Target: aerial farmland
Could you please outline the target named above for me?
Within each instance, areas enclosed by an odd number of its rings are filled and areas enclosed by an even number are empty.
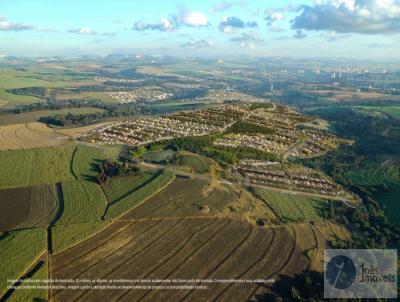
[[[307,284],[320,291],[325,249],[372,246],[379,248],[396,242],[395,228],[386,220],[378,227],[374,225],[385,211],[372,210],[373,216],[365,215],[365,209],[377,206],[372,196],[379,196],[389,208],[389,217],[396,220],[397,205],[392,200],[398,185],[397,158],[386,158],[378,170],[370,164],[361,170],[362,162],[371,158],[366,155],[350,166],[345,165],[359,147],[355,137],[344,135],[312,110],[303,110],[282,101],[283,94],[264,91],[267,81],[263,72],[254,77],[254,66],[241,67],[239,62],[218,67],[204,62],[186,65],[148,57],[127,61],[123,59],[72,59],[65,62],[33,62],[7,61],[7,69],[0,71],[0,154],[0,301],[254,301],[279,301],[297,293],[298,284]],[[375,195],[366,192],[373,185]]]

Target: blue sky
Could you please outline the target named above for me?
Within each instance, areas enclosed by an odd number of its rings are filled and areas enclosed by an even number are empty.
[[[261,56],[322,57],[341,57],[379,59],[388,59],[397,58],[400,47],[400,0],[351,0],[249,1],[243,0],[209,1],[167,1],[149,0],[145,1],[123,0],[104,1],[20,0],[0,0],[0,55],[20,55],[24,56],[92,54],[103,55],[118,52],[140,54],[163,54],[189,56],[221,57],[238,55]]]

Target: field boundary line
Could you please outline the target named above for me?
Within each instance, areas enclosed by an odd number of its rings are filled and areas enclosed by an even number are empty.
[[[141,205],[151,198],[153,197],[162,191],[172,183],[175,179],[175,173],[168,182],[163,186],[156,190],[152,193],[146,197],[141,201],[133,206],[133,207],[121,214],[115,217],[110,219],[110,221],[116,221],[118,220]],[[102,220],[106,220],[108,219],[104,219],[104,217],[103,215]],[[106,211],[107,213],[108,208],[108,206]],[[134,194],[135,190],[133,193]]]
[[[47,251],[47,246],[27,267],[24,271],[19,274],[18,279],[22,279],[31,272],[40,261],[45,258]],[[0,302],[4,302],[8,300],[13,293],[14,293],[15,289],[9,289],[2,293],[1,292],[0,301]],[[22,284],[22,282],[18,285],[18,286]],[[17,282],[12,285],[19,283]]]
[[[76,155],[78,151],[78,146],[75,146],[75,147],[70,160],[70,168],[71,174],[77,179],[75,180],[79,180],[80,179],[76,172],[75,173],[74,164]]]

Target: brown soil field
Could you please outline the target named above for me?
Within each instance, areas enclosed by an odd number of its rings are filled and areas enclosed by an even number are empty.
[[[15,124],[4,126],[0,126],[0,151],[6,150],[25,149],[36,148],[50,146],[57,146],[61,145],[65,143],[69,137],[57,133],[52,129],[43,124],[35,122],[30,123],[22,124]]]
[[[0,107],[3,106],[8,103],[8,101],[1,99],[0,100]]]
[[[47,227],[56,216],[58,209],[58,200],[56,191],[54,185],[39,185],[39,186],[10,189],[4,189],[0,190],[0,232],[8,231],[22,228],[41,227]]]
[[[56,133],[68,136],[74,138],[75,138],[81,135],[81,134],[94,129],[98,127],[102,126],[109,123],[97,123],[99,124],[95,124],[86,126],[71,128],[58,129],[57,128]]]
[[[222,185],[217,187],[213,187],[208,193],[205,189],[209,186],[209,181],[199,178],[188,179],[186,178],[176,178],[169,186],[132,211],[126,215],[123,219],[132,219],[151,218],[166,217],[207,216],[211,216],[216,214],[224,208],[228,206],[238,199],[238,195],[227,185]],[[205,212],[204,208],[209,208]]]
[[[400,96],[386,94],[371,92],[344,91],[319,90],[313,90],[311,91],[303,91],[307,94],[323,97],[330,101],[334,102],[343,101],[353,101],[357,100],[358,101],[363,100],[367,101],[376,100],[388,99],[393,100],[400,100]]]
[[[24,188],[6,189],[0,190],[0,232],[8,231],[14,228],[19,224],[28,216],[29,210],[29,203],[31,194],[31,190],[28,186],[28,188]]]
[[[279,280],[280,276],[290,277],[305,270],[318,268],[321,264],[315,262],[320,259],[326,244],[325,236],[322,230],[330,233],[330,228],[322,223],[320,227],[307,224],[269,227],[265,228],[255,226],[237,220],[206,217],[176,218],[171,217],[162,219],[119,220],[102,232],[76,246],[52,257],[51,278],[56,279],[183,279],[265,279],[273,278]],[[260,283],[228,283],[202,283],[207,289],[154,290],[149,289],[73,290],[52,290],[52,297],[57,301],[140,301],[248,301],[273,290],[271,285]],[[311,249],[317,249],[318,253],[312,254],[311,259],[306,252]],[[128,282],[118,285],[133,285]],[[190,285],[201,285],[195,281]]]

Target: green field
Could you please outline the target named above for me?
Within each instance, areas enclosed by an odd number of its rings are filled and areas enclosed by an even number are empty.
[[[384,114],[392,118],[396,119],[400,119],[400,106],[355,106],[351,108],[355,108],[366,112],[372,115],[379,115]]]
[[[105,146],[100,148],[91,147],[84,145],[78,145],[73,157],[72,167],[74,175],[80,179],[91,181],[98,175],[98,164],[102,161],[106,159],[110,159],[115,160],[118,158],[120,151],[120,147],[116,146],[110,147]]]
[[[0,89],[0,99],[10,102],[4,105],[7,107],[10,107],[10,105],[12,106],[16,104],[20,104],[37,103],[41,101],[41,99],[36,97],[30,96],[20,95],[16,95],[8,92],[1,88]]]
[[[152,172],[142,172],[137,175],[133,176],[113,178],[108,184],[102,187],[105,194],[107,198],[109,205],[117,202],[121,199],[128,195],[137,190],[141,187],[144,186],[156,177],[157,177],[156,173]]]
[[[105,211],[107,205],[107,201],[105,196],[99,185],[89,182],[81,181],[62,182],[62,188],[64,208],[62,216],[57,222],[57,224],[64,225],[75,223],[80,223],[99,220]]]
[[[32,266],[33,266],[38,257],[45,252],[47,248],[46,239],[46,229],[31,229],[29,230],[18,231],[12,232],[0,241],[0,259],[2,259],[0,274],[0,295],[1,297],[4,293],[8,284],[6,279],[17,279],[21,276]]]
[[[350,171],[344,175],[357,185],[364,186],[371,189],[373,197],[380,203],[384,210],[384,212],[391,222],[397,224],[399,223],[400,203],[399,199],[400,193],[400,167],[396,166],[384,166],[374,169],[366,169],[355,171]]]
[[[22,301],[31,302],[45,301],[48,297],[48,289],[33,288],[31,289],[20,289],[15,291],[6,302],[20,302]],[[48,279],[48,268],[47,263],[43,263],[43,264],[34,274],[31,278],[33,281],[46,280]],[[22,282],[21,286],[28,285],[33,285],[30,283]],[[47,285],[42,282],[38,283],[34,282],[35,285]]]
[[[214,161],[209,158],[199,155],[187,152],[182,151],[176,154],[174,164],[181,166],[188,167],[191,171],[202,174],[209,172],[210,172],[211,167],[214,163]]]
[[[323,219],[323,211],[328,207],[328,201],[312,197],[306,197],[285,193],[274,192],[266,189],[254,188],[255,195],[262,199],[278,216],[282,221],[287,222],[310,221],[319,221]]]
[[[143,156],[143,158],[144,160],[156,163],[162,163],[172,158],[175,153],[176,152],[170,149],[168,149],[166,150],[154,151],[145,153]]]
[[[355,183],[359,185],[369,186],[370,185],[382,185],[389,182],[400,183],[400,171],[399,167],[391,166],[385,166],[380,168],[370,169],[364,169],[356,171],[351,171],[345,174],[346,177],[350,179]]]
[[[142,186],[130,194],[126,196],[114,203],[109,205],[105,214],[104,219],[112,219],[120,217],[131,209],[143,202],[152,196],[156,194],[162,189],[172,182],[174,178],[174,174],[170,172],[164,171],[157,176],[144,186]]]
[[[52,183],[75,179],[71,172],[71,166],[70,162],[74,148],[73,146],[66,146],[64,147],[51,147],[38,149],[20,150],[0,152],[0,161],[2,164],[0,171],[0,188],[20,187],[46,183]]]
[[[75,224],[63,225],[55,225],[52,229],[52,245],[53,253],[58,253],[82,241],[99,232],[105,228],[110,224],[110,221],[102,221],[98,221],[88,222]]]
[[[38,121],[40,117],[44,117],[51,116],[58,114],[66,114],[70,113],[79,115],[80,114],[88,114],[92,113],[103,112],[104,110],[96,108],[90,107],[85,107],[81,108],[73,108],[58,110],[53,110],[39,111],[31,112],[16,114],[4,114],[0,115],[0,125],[5,125],[21,123],[25,123]],[[1,94],[0,97],[1,100]]]

